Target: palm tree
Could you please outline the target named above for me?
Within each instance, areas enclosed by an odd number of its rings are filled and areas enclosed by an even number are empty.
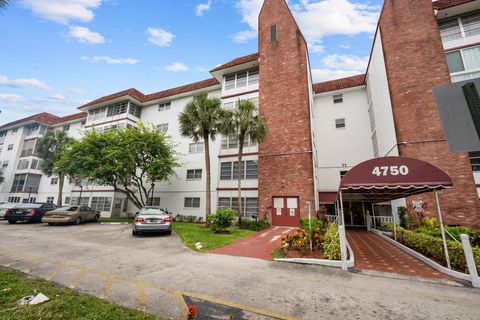
[[[197,142],[203,139],[204,143],[206,174],[206,217],[211,213],[211,179],[210,156],[210,138],[213,142],[217,134],[222,112],[220,99],[216,98],[208,98],[208,93],[200,93],[195,95],[191,101],[187,103],[183,111],[179,116],[180,131],[182,136],[190,138],[195,142]]]
[[[221,134],[230,135],[234,134],[238,137],[239,149],[238,148],[237,178],[239,213],[239,220],[241,220],[243,210],[242,205],[241,188],[242,170],[244,170],[242,164],[243,150],[245,142],[245,139],[249,138],[252,143],[261,143],[265,138],[268,131],[266,120],[263,116],[259,114],[259,110],[253,102],[249,100],[239,100],[237,108],[229,110],[225,110],[223,120],[220,128]],[[246,212],[243,213],[245,216]]]
[[[51,130],[51,129],[46,132],[44,136],[37,141],[37,152],[39,157],[43,159],[41,166],[41,169],[47,176],[58,175],[58,183],[59,189],[57,201],[57,208],[62,206],[63,189],[65,180],[65,173],[58,169],[57,163],[73,139],[67,135],[66,131],[60,130]]]
[[[6,9],[5,8],[9,5],[10,5],[12,1],[10,0],[0,0],[0,10]]]

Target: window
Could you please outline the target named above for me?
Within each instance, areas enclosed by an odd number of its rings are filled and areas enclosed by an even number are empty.
[[[8,162],[9,164],[8,159],[7,161],[3,161],[2,166],[2,168],[4,168],[8,167]]]
[[[70,204],[71,198],[69,197],[65,197],[64,205],[65,204]]]
[[[476,46],[478,47],[473,47],[450,52],[446,53],[446,58],[450,73],[451,73],[452,81],[455,82],[472,79],[480,77],[480,46]]]
[[[91,207],[93,210],[104,211],[110,211],[111,207],[112,199],[111,197],[92,197],[92,200]]]
[[[7,148],[7,152],[8,151],[12,150],[14,145],[13,144],[9,144]]]
[[[20,160],[18,164],[17,170],[25,170],[29,168],[30,161],[28,160]]]
[[[236,180],[238,176],[238,162],[236,161],[234,162],[222,162],[220,169],[220,180]],[[258,179],[258,161],[254,160],[250,160],[246,161],[242,161],[241,172],[242,172],[241,179]]]
[[[247,217],[251,217],[254,215],[258,215],[258,198],[246,198],[242,198],[242,203],[243,215],[245,212]],[[238,214],[239,209],[238,202],[238,197],[231,198],[229,197],[218,197],[218,208],[229,209],[235,210]]]
[[[84,127],[86,125],[86,121],[85,120],[81,122],[81,127]]]
[[[462,33],[460,27],[459,22],[457,18],[456,18],[449,20],[440,22],[439,25],[441,37],[444,42],[458,39],[462,38]]]
[[[31,164],[30,169],[35,170],[37,170],[38,167],[38,169],[40,168],[39,163],[40,163],[39,160],[35,159],[32,159],[32,160]]]
[[[162,198],[158,197],[153,197],[153,202],[151,196],[149,199],[148,197],[147,203],[149,206],[153,206],[158,207],[160,206],[160,199]],[[126,211],[125,209],[124,211]]]
[[[124,101],[116,103],[107,106],[107,117],[115,116],[118,115],[122,114],[127,113],[128,103],[128,101]]]
[[[443,42],[466,38],[480,34],[480,12],[476,12],[474,13],[455,18],[446,20],[439,22],[440,33]]]
[[[464,30],[465,36],[466,37],[468,37],[480,34],[480,12],[478,12],[465,16],[461,18],[461,23]]]
[[[107,109],[106,107],[100,107],[102,108],[97,108],[89,111],[88,120],[89,121],[93,121],[101,119],[105,117],[106,117]]]
[[[46,203],[50,203],[53,204],[54,202],[54,197],[47,197]]]
[[[201,180],[202,178],[202,169],[191,169],[187,170],[187,175],[186,179],[189,180]]]
[[[62,129],[64,131],[69,131],[70,129],[70,125],[64,125]]]
[[[57,185],[58,183],[58,178],[51,178],[50,184],[53,185]]]
[[[9,203],[19,203],[20,201],[20,197],[16,196],[17,197],[9,197],[8,200]]]
[[[345,118],[341,118],[339,119],[335,119],[335,127],[338,129],[346,128]]]
[[[200,208],[200,198],[186,197],[184,199],[184,208]]]
[[[15,175],[12,187],[11,192],[22,192],[25,186],[27,176],[26,174],[23,174],[19,175]]]
[[[239,137],[235,134],[227,136],[222,136],[222,140],[221,147],[223,150],[232,149],[238,149],[239,145],[238,138]],[[245,139],[244,144],[244,148],[249,147],[255,146],[257,144],[252,142],[249,136],[248,135]]]
[[[204,151],[204,143],[202,142],[198,142],[194,143],[190,143],[189,148],[189,153],[200,153]]]
[[[480,151],[475,151],[477,152],[469,152],[470,161],[471,165],[472,171],[476,171],[476,172],[480,171]]]
[[[229,90],[258,84],[259,80],[259,68],[257,67],[249,70],[240,72],[233,74],[226,75],[224,79],[225,86],[225,90]]]
[[[28,136],[32,135],[38,130],[40,126],[37,124],[31,124],[26,127],[26,135]]]
[[[168,125],[168,123],[165,123],[158,125],[158,129],[162,132],[166,132],[164,133],[168,132],[169,123]]]
[[[140,118],[141,116],[141,107],[137,105],[132,102],[130,102],[130,106],[129,113],[130,114],[136,117],[136,118]]]
[[[270,38],[271,42],[276,42],[277,40],[277,26],[275,25],[271,25],[270,28]]]
[[[170,110],[171,106],[171,102],[166,102],[164,103],[160,103],[158,107],[158,111],[163,111]]]
[[[20,157],[25,157],[34,155],[35,153],[36,139],[31,139],[29,140],[25,140],[23,146],[22,151]]]
[[[18,132],[18,128],[14,128],[13,130],[12,128],[12,135],[16,134]]]
[[[338,95],[333,95],[333,100],[334,104],[341,103],[343,103],[343,94],[336,94]]]
[[[72,197],[71,200],[71,204],[74,205],[88,206],[90,198],[88,197],[81,197],[81,199],[78,197]],[[70,198],[69,201],[70,203]],[[93,204],[93,199],[92,202]],[[99,211],[101,211],[100,209]]]

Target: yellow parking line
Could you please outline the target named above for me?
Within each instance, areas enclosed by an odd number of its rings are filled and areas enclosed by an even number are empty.
[[[211,297],[204,295],[191,292],[182,292],[182,294],[191,297],[215,303],[247,311],[248,312],[254,313],[284,320],[299,320],[299,318],[283,314],[268,311],[249,306],[243,305],[228,301],[218,298]]]
[[[103,287],[102,292],[100,296],[100,299],[106,299],[108,296],[112,288],[112,285],[114,280],[114,276],[109,276],[106,280]]]
[[[16,264],[18,262],[15,260],[13,261],[12,261],[4,265],[4,267],[9,268]]]
[[[186,319],[188,315],[188,307],[185,301],[181,292],[180,291],[176,291],[175,294],[175,296],[177,300],[178,305],[184,318]]]
[[[83,278],[88,272],[88,269],[82,269],[79,274],[75,279],[68,287],[71,289],[75,289],[75,288],[80,282]]]
[[[137,301],[138,307],[141,311],[145,312],[146,310],[146,306],[145,287],[145,283],[142,281],[137,284]]]
[[[39,261],[37,262],[23,270],[22,272],[25,273],[30,273],[42,264],[45,262],[43,261]]]
[[[45,278],[48,281],[50,281],[55,277],[62,271],[67,268],[65,267],[67,266],[61,265],[60,265],[55,268],[55,269],[50,275]]]

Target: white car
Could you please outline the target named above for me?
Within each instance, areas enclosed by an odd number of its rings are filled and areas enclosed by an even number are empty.
[[[14,203],[4,203],[0,204],[0,220],[6,219],[5,218],[5,214],[7,210],[15,208],[18,204]]]

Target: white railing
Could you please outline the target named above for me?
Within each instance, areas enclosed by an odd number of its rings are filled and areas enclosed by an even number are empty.
[[[391,216],[371,216],[371,222],[370,226],[376,229],[380,228],[388,224],[393,224],[394,222],[394,218]]]

